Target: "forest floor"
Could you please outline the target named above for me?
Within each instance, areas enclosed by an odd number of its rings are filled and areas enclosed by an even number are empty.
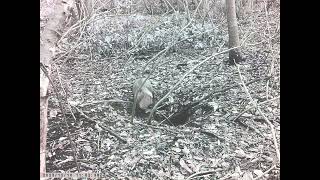
[[[246,61],[236,66],[227,65],[228,53],[223,53],[209,59],[190,73],[188,71],[214,54],[228,49],[227,22],[215,20],[210,21],[196,20],[189,24],[185,15],[181,14],[153,15],[115,16],[105,13],[96,14],[85,23],[80,24],[62,38],[59,44],[60,51],[53,63],[52,73],[55,84],[59,91],[65,106],[66,116],[72,139],[76,146],[78,164],[82,172],[99,172],[105,175],[107,179],[186,179],[196,173],[200,173],[193,179],[253,179],[268,171],[261,179],[280,179],[280,167],[270,126],[265,119],[269,120],[274,126],[278,147],[280,147],[280,48],[279,9],[275,8],[269,11],[268,23],[264,12],[259,12],[249,18],[239,18],[240,39],[246,41],[241,50]],[[47,149],[47,172],[76,172],[77,170],[70,142],[67,137],[67,131],[57,99],[53,96],[49,101],[49,119]],[[134,117],[134,124],[130,123],[133,98],[132,87],[134,80],[145,76],[144,70],[148,70],[155,93],[155,98],[159,100],[186,74],[185,78],[161,104],[165,109],[157,111],[161,118],[152,121],[152,125],[146,125],[147,117]],[[172,126],[160,122],[184,106],[209,94],[235,85],[239,85],[202,102],[200,107],[191,116],[189,120],[201,126],[197,127],[187,125]],[[247,86],[250,97],[241,84],[270,75],[271,79],[258,81]],[[152,60],[159,52],[174,43],[172,48]],[[105,128],[113,131],[120,139]],[[260,111],[254,105],[258,104]]]

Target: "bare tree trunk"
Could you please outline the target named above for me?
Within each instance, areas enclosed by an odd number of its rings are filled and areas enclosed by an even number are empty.
[[[54,5],[49,8],[53,9],[52,13],[48,17],[49,19],[40,37],[41,38],[40,49],[40,61],[46,68],[49,74],[51,69],[50,62],[54,55],[54,50],[56,47],[55,43],[57,42],[59,38],[57,32],[61,32],[64,26],[65,18],[64,7],[63,0],[55,0]],[[47,117],[48,103],[48,93],[49,81],[48,79],[42,70],[40,70],[40,175],[43,175],[46,171],[46,149],[47,127],[48,121]]]
[[[228,25],[229,43],[229,48],[231,48],[236,47],[240,45],[239,40],[238,28],[236,15],[236,11],[235,0],[226,0],[227,17]],[[229,52],[229,62],[230,64],[234,64],[235,61],[237,63],[243,60],[240,54],[240,53],[239,49],[234,49],[230,51]]]

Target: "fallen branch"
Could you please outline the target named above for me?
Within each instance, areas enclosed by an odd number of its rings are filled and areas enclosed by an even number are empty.
[[[47,71],[47,70],[44,65],[40,62],[40,66],[41,70],[42,70],[49,80],[49,81],[52,86],[54,91],[59,104],[59,106],[63,115],[63,121],[66,127],[67,132],[67,136],[71,146],[73,154],[73,157],[75,161],[78,172],[80,172],[80,166],[79,166],[77,157],[76,152],[76,148],[71,138],[71,134],[69,128],[69,127],[66,120],[66,114],[61,102],[61,98],[59,97],[58,92],[54,84]]]
[[[268,18],[269,19],[268,15],[267,4],[265,0],[264,3],[264,7],[266,18],[266,23],[268,34],[267,33],[268,39],[267,38],[268,42],[268,47],[270,51],[271,55],[271,57],[272,61],[271,59],[270,71],[268,75],[268,76],[272,76],[272,75],[274,71],[274,65],[275,59],[272,46],[271,39],[271,34],[269,22]],[[266,84],[266,97],[268,100],[269,94],[269,81],[270,83],[269,79]]]
[[[200,130],[200,132],[212,137],[219,139],[221,141],[225,141],[225,139],[218,136],[211,132],[206,131],[204,130]]]
[[[252,106],[248,108],[243,111],[237,115],[234,119],[230,120],[231,121],[237,121],[237,119],[243,115],[245,113],[255,107],[256,106]],[[271,99],[258,103],[259,106],[271,101],[275,100],[280,98],[281,97],[278,97]]]
[[[193,178],[201,176],[208,175],[221,171],[222,171],[222,169],[219,169],[210,171],[199,172],[191,175],[185,180],[189,180]]]
[[[198,104],[203,101],[209,98],[212,98],[222,94],[223,93],[231,89],[242,85],[236,84],[234,85],[233,85],[229,87],[225,88],[221,90],[219,90],[209,94],[193,104]],[[270,77],[267,76],[267,77],[258,78],[253,80],[246,83],[244,84],[247,86],[258,81],[265,80],[269,79]]]
[[[67,94],[63,86],[62,82],[58,68],[55,68],[57,73],[57,75],[60,85],[61,88],[64,93],[65,97]],[[76,122],[76,118],[73,112],[70,104],[68,100],[66,100],[67,106],[70,112],[72,117],[73,117],[74,121],[75,122]]]
[[[93,119],[89,117],[85,114],[78,108],[75,106],[73,106],[77,111],[87,119],[98,124],[100,128],[101,127],[104,130],[108,132],[115,137],[121,141],[121,142],[126,143],[127,143],[127,141],[118,135],[116,134],[118,133],[116,133],[110,129],[106,127],[100,122]]]
[[[99,127],[103,127],[101,128],[107,131],[112,135],[118,139],[122,142],[126,144],[128,142],[120,136],[115,133],[115,132],[101,124],[102,123],[97,124],[101,126]]]
[[[277,166],[275,165],[274,165],[266,171],[264,173],[257,177],[252,180],[257,180],[264,176],[265,175]]]
[[[78,105],[81,107],[82,107],[94,104],[103,103],[132,103],[131,101],[127,101],[116,99],[112,99],[110,100],[95,101],[93,102],[82,104]]]
[[[236,62],[235,64],[237,67],[237,68],[242,85],[245,91],[245,92],[249,98],[251,102],[252,104],[253,102],[254,107],[256,107],[261,116],[262,116],[269,126],[270,127],[273,139],[273,142],[275,146],[276,154],[279,162],[280,164],[280,152],[278,146],[277,141],[273,124],[271,123],[261,110],[257,103],[254,101],[246,85],[246,83],[244,83],[239,66]]]

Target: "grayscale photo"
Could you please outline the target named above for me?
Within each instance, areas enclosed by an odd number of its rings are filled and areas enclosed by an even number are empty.
[[[70,179],[172,180],[280,180],[280,0],[40,0],[40,180]]]

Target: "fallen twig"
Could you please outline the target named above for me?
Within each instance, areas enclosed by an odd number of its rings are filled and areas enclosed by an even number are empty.
[[[245,113],[255,107],[256,106],[252,106],[246,109],[240,113],[234,118],[231,120],[229,121],[237,121],[237,119],[243,115]],[[280,98],[281,97],[278,97],[271,99],[258,103],[259,106],[271,101],[275,100]]]
[[[78,105],[81,107],[82,107],[94,104],[103,103],[115,103],[113,102],[118,103],[133,103],[131,101],[127,101],[116,99],[110,99],[112,100],[108,100],[96,101],[92,102]]]
[[[252,180],[257,180],[264,176],[265,175],[277,166],[275,165],[274,165],[266,171],[264,173],[257,177]]]
[[[85,114],[78,108],[75,106],[73,106],[79,113],[89,120],[96,123],[103,129],[107,131],[112,135],[121,141],[121,142],[126,143],[127,143],[127,141],[118,135],[116,134],[118,133],[116,133],[110,129],[106,127],[100,122],[93,119],[89,117]]]
[[[57,67],[55,67],[57,74],[57,75],[60,85],[61,88],[64,93],[65,97],[67,94],[63,86],[59,71]],[[76,123],[76,118],[73,112],[70,104],[68,100],[66,99],[67,106],[70,112],[72,117],[73,117],[73,118]]]
[[[68,124],[67,123],[65,110],[62,105],[60,95],[59,97],[58,92],[55,85],[54,84],[50,76],[49,75],[47,70],[44,65],[40,62],[40,67],[41,69],[45,74],[49,80],[50,83],[53,88],[54,91],[59,104],[59,106],[63,115],[63,121],[66,127],[67,132],[67,136],[69,140],[72,149],[73,155],[73,157],[75,161],[78,172],[80,172],[80,167],[78,163],[78,159],[76,153],[76,148],[71,138],[71,135]]]
[[[235,121],[238,123],[243,126],[248,128],[253,131],[254,131],[262,137],[264,137],[258,130],[252,127],[245,123],[240,121]]]
[[[271,34],[270,30],[268,13],[267,8],[267,3],[268,2],[264,1],[264,7],[266,18],[266,23],[268,34],[268,47],[270,51],[271,55],[271,57],[272,61],[271,59],[270,71],[268,75],[268,76],[272,76],[274,69],[274,62],[275,60],[272,46],[271,39]],[[269,81],[270,83],[269,79],[266,84],[266,97],[268,100],[269,96]]]
[[[261,110],[257,103],[254,101],[245,83],[244,82],[239,66],[236,62],[235,64],[237,67],[237,68],[242,85],[246,93],[250,100],[257,109],[261,116],[262,116],[269,126],[270,127],[273,139],[273,144],[274,142],[276,152],[278,159],[279,163],[280,161],[280,152],[278,146],[277,141],[273,124],[271,123]]]
[[[186,179],[187,180],[189,180],[193,178],[201,176],[208,175],[221,171],[222,171],[222,169],[218,169],[216,170],[208,171],[200,172],[193,174]]]
[[[115,132],[101,124],[102,123],[99,123],[100,127],[101,127],[105,130],[107,131],[112,135],[121,141],[121,142],[126,143],[127,143],[127,141],[115,133]]]

